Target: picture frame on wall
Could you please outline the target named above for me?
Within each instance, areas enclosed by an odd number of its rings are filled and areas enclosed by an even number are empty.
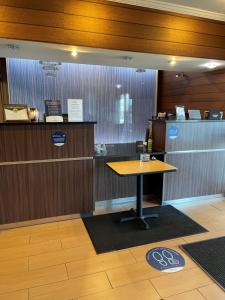
[[[27,105],[23,104],[5,104],[3,105],[3,109],[4,121],[7,122],[30,122],[29,114]]]

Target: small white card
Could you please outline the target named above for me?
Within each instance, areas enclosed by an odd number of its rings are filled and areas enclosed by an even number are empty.
[[[67,100],[68,108],[68,121],[70,122],[74,122],[83,121],[83,99],[69,99]]]

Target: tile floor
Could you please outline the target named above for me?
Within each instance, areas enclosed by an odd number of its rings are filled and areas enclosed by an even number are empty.
[[[73,300],[77,299],[86,300],[161,300],[225,300],[225,293],[189,258],[178,248],[179,244],[221,236],[225,236],[225,200],[216,200],[216,199],[197,203],[180,204],[175,206],[211,231],[207,233],[180,238],[167,241],[135,247],[115,252],[98,255],[95,252],[85,228],[80,219],[52,223],[1,231],[0,236],[0,300]],[[175,273],[162,273],[150,267],[145,260],[145,255],[148,249],[160,245],[175,249],[185,257],[186,265],[182,271]]]

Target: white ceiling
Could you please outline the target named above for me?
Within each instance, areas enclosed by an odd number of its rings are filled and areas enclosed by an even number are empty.
[[[163,1],[155,0],[113,0],[111,1],[146,7],[167,11],[196,16],[206,18],[223,21],[225,22],[225,0],[161,0]]]
[[[168,70],[181,72],[188,71],[209,71],[204,65],[209,62],[216,62],[219,64],[218,68],[225,68],[225,61],[212,60],[199,58],[177,57],[162,55],[142,53],[100,49],[95,48],[77,47],[73,47],[79,52],[77,57],[72,57],[71,52],[74,48],[70,46],[36,42],[11,40],[5,39],[0,39],[0,57],[17,58],[23,58],[40,60],[75,63],[86,64],[101,65],[118,66],[138,68],[162,70]],[[175,66],[171,66],[168,62],[174,58],[177,62]],[[12,49],[7,45],[15,45],[17,49]]]
[[[163,2],[164,2],[181,5],[199,9],[208,11],[221,13],[225,14],[225,1],[223,0],[183,0],[163,0]]]

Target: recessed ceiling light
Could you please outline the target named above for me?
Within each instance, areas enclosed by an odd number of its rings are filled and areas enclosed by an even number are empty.
[[[219,64],[215,62],[211,62],[206,64],[205,63],[205,67],[207,67],[209,69],[213,69],[219,66]]]
[[[123,86],[120,84],[116,84],[116,88],[119,89]]]
[[[74,49],[71,53],[72,56],[76,57],[78,54],[79,53],[75,50]]]
[[[170,65],[172,66],[176,65],[176,60],[172,59],[174,60],[169,61]]]

